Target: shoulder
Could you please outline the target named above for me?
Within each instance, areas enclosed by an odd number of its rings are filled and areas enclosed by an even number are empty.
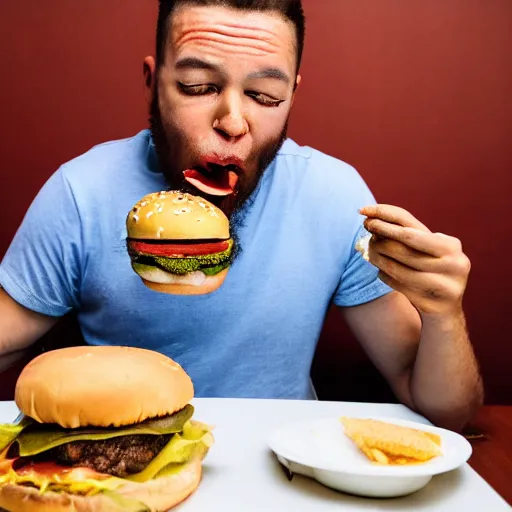
[[[142,171],[147,169],[147,161],[150,138],[148,130],[143,130],[132,137],[104,142],[94,146],[82,154],[62,164],[56,172],[71,190],[74,196],[78,199],[82,196],[105,194],[124,184],[144,175]]]
[[[301,230],[308,233],[311,240],[327,254],[331,254],[338,263],[340,268],[344,268],[353,254],[355,242],[361,232],[363,219],[359,212],[362,207],[376,203],[373,194],[363,178],[354,166],[340,159],[308,146],[301,146],[288,139],[280,150],[272,177],[272,184],[277,200],[275,204],[285,207],[290,216],[300,219]]]
[[[123,174],[127,177],[137,164],[144,161],[150,139],[148,130],[144,130],[131,137],[117,140],[108,141],[94,146],[82,154],[63,164],[58,171],[72,185],[78,181],[81,185],[85,185],[89,182],[98,185],[98,181],[109,181],[118,174]]]
[[[364,179],[357,169],[349,163],[309,146],[301,146],[291,139],[287,139],[280,150],[276,159],[276,169],[281,176],[285,175],[288,181],[288,186],[292,185],[295,189],[300,190],[311,200],[322,199],[328,203],[330,198],[334,204],[344,205],[348,208],[354,210],[374,201],[373,195]]]
[[[123,211],[129,209],[132,204],[151,189],[159,187],[162,178],[154,163],[151,140],[148,130],[144,130],[129,138],[106,142],[95,146],[84,153],[61,165],[49,181],[53,183],[53,195],[62,193],[73,202],[82,219],[96,216],[98,208],[104,209],[106,205]]]

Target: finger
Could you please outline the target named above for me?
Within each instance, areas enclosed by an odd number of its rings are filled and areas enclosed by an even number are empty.
[[[460,240],[455,237],[450,236],[442,233],[435,233],[435,236],[439,238],[445,244],[448,249],[449,247],[449,252],[453,254],[458,253],[462,253],[463,251],[462,244]]]
[[[384,282],[398,291],[411,291],[420,292],[424,295],[430,296],[434,298],[442,297],[444,285],[442,277],[437,274],[418,271],[405,266],[395,261],[377,253],[370,254],[370,262],[377,267],[387,280]]]
[[[433,233],[423,231],[409,227],[404,227],[389,223],[376,219],[367,219],[364,224],[366,229],[371,233],[389,239],[394,240],[420,252],[437,257],[441,257],[448,252],[445,241],[446,240]]]
[[[442,300],[461,301],[460,289],[448,282],[432,274],[418,273],[421,277],[418,283],[413,285],[395,278],[383,271],[379,271],[379,279],[390,287],[406,296],[415,307],[419,307],[422,301],[424,306],[426,301],[437,301]]]
[[[374,251],[383,256],[385,256],[413,269],[426,272],[443,272],[444,260],[421,252],[411,248],[400,242],[390,239],[378,238],[370,240],[369,247],[369,251]]]
[[[417,275],[421,274],[422,272],[416,270],[377,252],[372,250],[369,255],[369,261],[381,271],[391,278],[399,282],[415,283],[417,279]]]
[[[393,205],[377,204],[379,205],[367,206],[361,209],[359,213],[367,217],[378,219],[394,224],[402,226],[415,228],[427,232],[431,232],[428,228],[405,209]]]
[[[383,271],[379,271],[378,277],[382,282],[390,287],[396,291],[403,293],[404,292],[404,288],[402,284],[398,281],[394,279]]]

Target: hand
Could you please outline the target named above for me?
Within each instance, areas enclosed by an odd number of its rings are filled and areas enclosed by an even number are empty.
[[[394,289],[405,295],[422,316],[454,314],[462,312],[462,300],[470,270],[470,261],[463,252],[461,242],[456,238],[439,233],[433,233],[406,210],[390,205],[376,205],[363,208],[359,212],[366,217],[365,228],[373,235],[369,245],[369,261],[380,270],[379,278]]]

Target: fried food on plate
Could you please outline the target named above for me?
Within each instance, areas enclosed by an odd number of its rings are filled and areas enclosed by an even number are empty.
[[[342,417],[340,420],[344,428],[345,433],[372,462],[388,465],[401,465],[425,462],[438,456],[442,455],[440,435],[408,427],[401,426],[377,420]]]

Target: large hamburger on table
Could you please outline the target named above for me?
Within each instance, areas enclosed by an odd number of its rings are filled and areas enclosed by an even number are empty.
[[[194,393],[192,381],[180,365],[160,353],[137,348],[96,346],[92,347],[72,347],[44,353],[33,360],[23,369],[16,384],[15,401],[23,416],[22,420],[13,424],[0,425],[0,508],[15,512],[90,512],[103,511],[150,512],[166,511],[184,500],[195,491],[201,480],[202,462],[213,442],[213,438],[208,426],[191,419],[195,408],[190,403]]]
[[[138,201],[128,214],[126,221],[128,251],[133,269],[140,277],[146,286],[156,291],[173,294],[199,295],[209,293],[219,288],[225,279],[234,254],[234,242],[230,235],[229,220],[220,209],[203,198],[176,191],[162,191],[149,194]]]

